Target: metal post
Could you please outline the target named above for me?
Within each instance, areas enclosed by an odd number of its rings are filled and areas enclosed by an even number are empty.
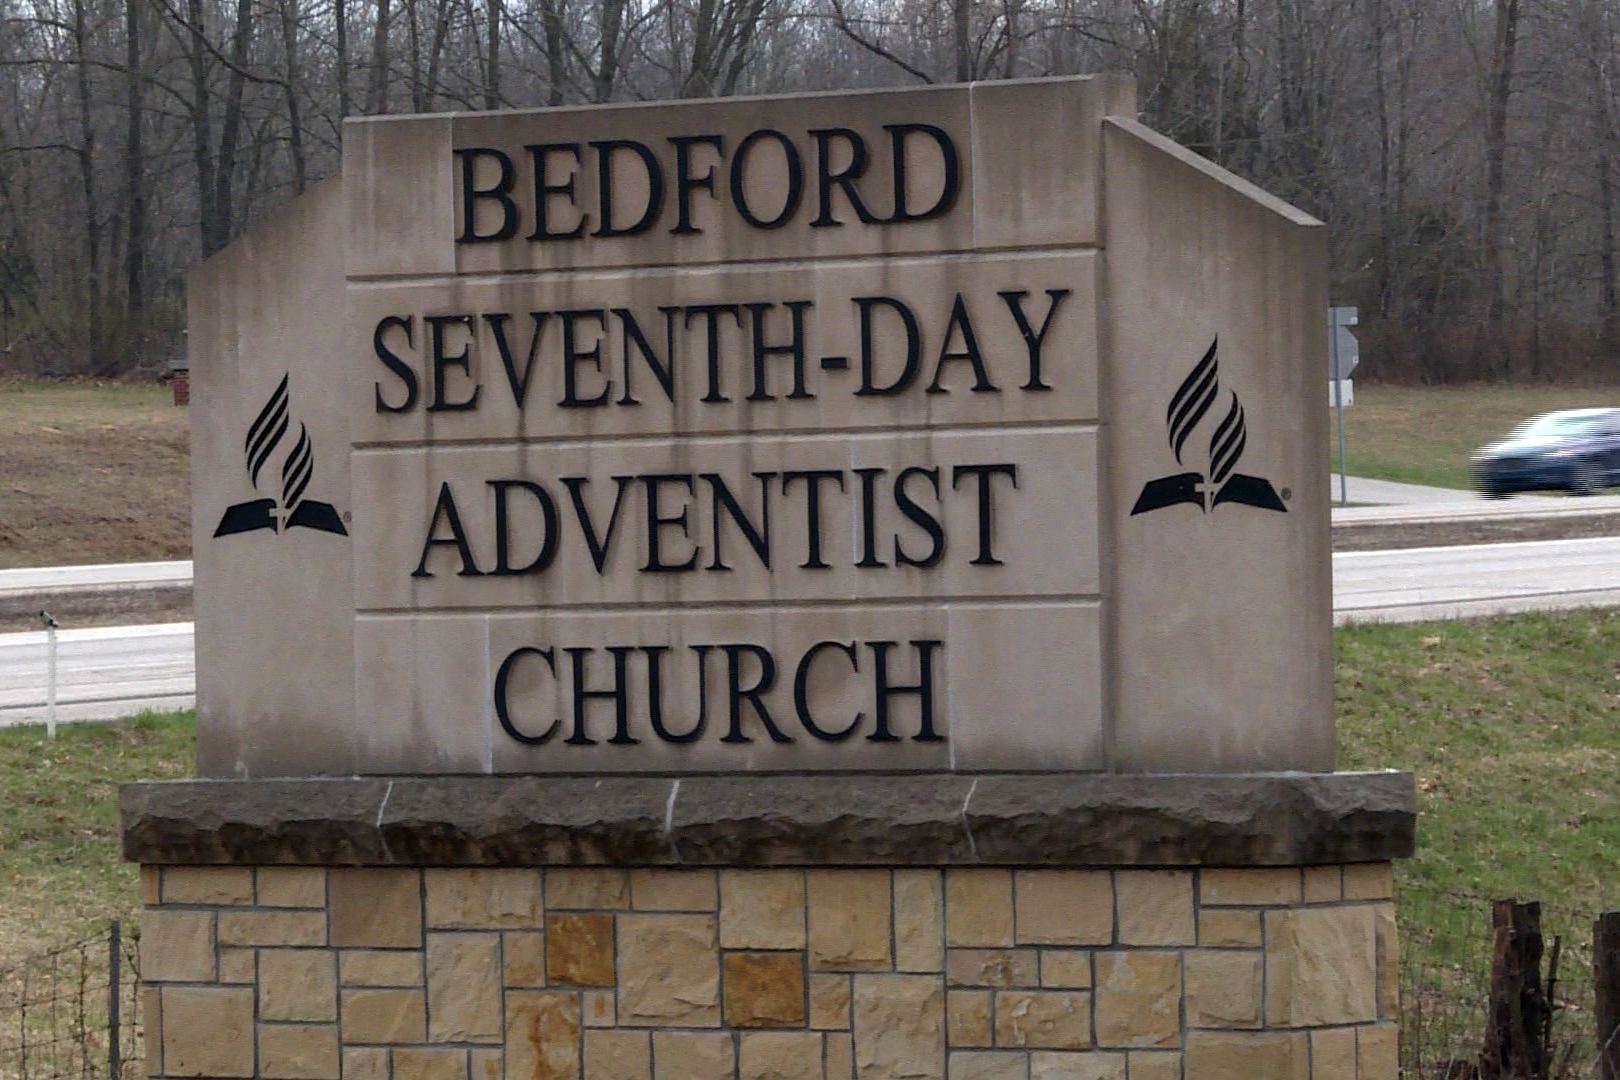
[[[43,609],[37,614],[46,629],[47,637],[47,736],[49,741],[54,741],[56,736],[56,704],[57,686],[56,671],[57,649],[57,620],[48,612]]]
[[[1330,378],[1333,384],[1337,422],[1340,493],[1340,506],[1348,506],[1343,417],[1343,398],[1342,375],[1340,368],[1338,330],[1333,309],[1329,309],[1330,364]]]
[[[121,984],[121,922],[115,917],[111,923],[109,942],[109,1001],[108,1016],[109,1038],[109,1080],[120,1080],[121,1064],[120,1028]]]

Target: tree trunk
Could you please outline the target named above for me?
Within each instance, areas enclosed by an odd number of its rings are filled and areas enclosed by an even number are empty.
[[[204,18],[202,0],[188,0],[187,16],[190,46],[188,52],[193,88],[191,113],[194,160],[198,186],[199,238],[203,256],[207,257],[222,245],[216,241],[217,217],[215,210],[215,169],[211,130],[211,104],[208,80],[207,45],[204,36]]]
[[[542,26],[545,42],[547,65],[548,89],[547,104],[557,106],[564,103],[564,81],[566,77],[561,7],[562,0],[542,0]]]
[[[1393,261],[1395,257],[1395,220],[1393,214],[1391,183],[1391,141],[1386,83],[1384,44],[1386,31],[1385,0],[1372,0],[1369,5],[1373,51],[1375,104],[1378,122],[1379,142],[1379,217],[1377,293],[1378,312],[1386,320],[1390,313],[1394,274]]]
[[[1543,942],[1540,926],[1540,902],[1521,903],[1510,899],[1493,902],[1493,954],[1488,1017],[1479,1066],[1480,1080],[1538,1080],[1545,1076],[1543,1043],[1548,1007],[1541,977]]]
[[[251,0],[238,0],[232,41],[231,62],[216,168],[214,210],[216,215],[215,246],[207,255],[222,248],[230,241],[234,228],[232,187],[242,124],[246,66],[248,62],[251,26]]]
[[[335,28],[336,71],[338,87],[338,111],[340,120],[350,115],[348,35],[347,20],[347,0],[333,0]]]
[[[594,100],[599,103],[610,101],[614,90],[619,64],[619,51],[625,5],[625,0],[602,0],[600,24],[601,43],[598,69],[594,77]]]
[[[387,113],[387,86],[388,80],[390,0],[378,0],[370,66],[370,79],[367,100],[367,113],[374,115]]]
[[[100,226],[94,179],[95,135],[91,112],[89,39],[84,0],[74,0],[73,13],[80,129],[78,156],[84,204],[87,265],[89,356],[91,370],[98,375],[112,374],[104,352],[104,335],[101,305]]]
[[[973,65],[973,44],[971,38],[971,0],[953,0],[953,37],[956,65],[955,78],[957,82],[970,82],[974,76]]]
[[[1521,0],[1495,0],[1496,30],[1490,70],[1488,124],[1486,135],[1486,198],[1483,227],[1482,288],[1485,292],[1486,312],[1481,357],[1488,364],[1494,359],[1499,373],[1504,378],[1510,374],[1510,354],[1504,338],[1505,287],[1502,255],[1503,243],[1502,203],[1503,199],[1507,117],[1510,103]]]
[[[484,107],[488,110],[495,110],[501,105],[501,76],[500,51],[501,23],[503,7],[502,0],[488,0],[487,9],[487,40],[486,75],[484,83]]]
[[[134,354],[131,359],[137,359],[141,348],[140,336],[144,309],[143,264],[146,243],[146,212],[143,183],[144,164],[142,139],[143,109],[139,33],[143,0],[126,0],[126,94],[127,124],[125,166],[127,237],[125,260],[126,306],[136,338],[132,343]]]
[[[295,196],[303,194],[306,188],[306,169],[300,107],[298,96],[297,47],[297,0],[281,0],[281,23],[285,63],[283,87],[289,126],[289,150],[293,167]]]

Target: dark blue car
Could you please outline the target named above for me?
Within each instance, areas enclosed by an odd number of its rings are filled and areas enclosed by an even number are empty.
[[[1475,486],[1486,497],[1503,497],[1521,491],[1561,490],[1580,495],[1593,494],[1620,483],[1620,408],[1589,408],[1550,412],[1525,421],[1503,439],[1481,448],[1472,457]]]

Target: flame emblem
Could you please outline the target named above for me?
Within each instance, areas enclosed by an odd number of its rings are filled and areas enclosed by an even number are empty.
[[[297,440],[283,461],[281,471],[280,499],[265,497],[227,507],[213,536],[218,537],[266,529],[273,532],[299,527],[347,536],[342,520],[332,504],[302,498],[313,476],[314,448],[306,426],[300,421]],[[290,428],[289,376],[285,374],[250,426],[243,445],[246,469],[252,487],[258,491],[262,471],[281,445]]]
[[[1233,503],[1280,512],[1288,511],[1269,480],[1235,471],[1248,441],[1244,410],[1235,392],[1231,392],[1230,404],[1223,418],[1217,423],[1209,441],[1208,472],[1188,471],[1147,481],[1131,512],[1132,516],[1187,502],[1206,512],[1223,503]],[[1218,351],[1218,337],[1177,388],[1165,412],[1169,446],[1178,465],[1182,465],[1186,443],[1220,398]]]

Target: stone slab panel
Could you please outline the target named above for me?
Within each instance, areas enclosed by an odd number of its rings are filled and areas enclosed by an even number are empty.
[[[188,283],[188,350],[190,354],[192,502],[199,775],[225,778],[353,773],[352,543],[341,520],[349,511],[349,408],[330,388],[343,384],[343,199],[338,180],[318,186],[193,272]],[[295,490],[301,437],[308,455],[308,485]],[[231,520],[244,530],[215,536]],[[329,528],[302,527],[304,520],[319,521]]]
[[[801,601],[876,601],[922,597],[1097,597],[1101,586],[1096,542],[1097,461],[1095,428],[1033,431],[627,442],[510,445],[494,448],[361,452],[354,457],[356,604],[363,613],[717,603],[784,606]],[[820,484],[813,526],[805,482],[784,483],[789,473],[814,470],[836,474]],[[462,553],[446,514],[446,489],[467,549]],[[740,504],[755,538],[740,528],[727,500]],[[985,465],[1011,468],[994,477],[966,471]],[[577,505],[564,478],[574,478],[581,494]],[[1006,642],[1010,660],[1025,643]],[[868,487],[859,470],[878,470]]]
[[[1129,119],[1111,118],[1103,124],[1106,339],[1114,359],[1104,403],[1111,477],[1104,519],[1112,524],[1113,768],[1122,771],[1332,770],[1334,763],[1328,491],[1317,475],[1327,457],[1328,416],[1319,406],[1326,348],[1320,314],[1327,306],[1326,231],[1319,223]]]
[[[1411,773],[1383,772],[1321,775],[1184,776],[882,774],[867,776],[777,776],[766,785],[748,776],[626,777],[468,777],[174,782],[124,785],[120,791],[124,859],[147,864],[201,865],[544,866],[860,866],[1238,867],[1323,865],[1337,860],[1368,862],[1411,856],[1415,837],[1416,793]]]
[[[998,253],[798,265],[483,278],[447,283],[355,286],[349,290],[344,352],[359,361],[337,390],[361,446],[520,439],[536,440],[939,427],[969,424],[1094,422],[1098,417],[1098,258],[1094,250],[1061,253]],[[796,343],[799,350],[759,353]]]
[[[773,722],[767,727],[751,699],[737,698],[738,739],[731,739],[730,677],[744,690],[763,680],[766,669],[753,647],[759,616],[741,609],[641,609],[630,613],[360,618],[356,626],[358,696],[369,718],[362,772],[417,771],[591,773],[791,770],[1016,768],[1050,770],[1100,767],[1103,741],[1097,678],[1101,626],[1094,601],[1043,604],[954,604],[946,606],[812,607],[780,610],[769,618],[773,681],[758,697]],[[1049,664],[1064,692],[1031,702],[1023,686],[1006,683],[1007,660],[981,643],[1017,634],[1028,646],[1011,671]],[[920,693],[893,694],[888,700],[887,742],[877,727],[877,660],[872,641],[882,642],[889,686],[917,685],[926,648],[932,673],[932,725],[925,732]],[[626,729],[620,734],[614,701],[586,699],[580,731],[573,687],[595,690],[616,686],[614,647],[626,648]],[[692,741],[661,739],[652,725],[651,657],[646,648],[668,647],[658,658],[664,732]],[[504,666],[507,725],[502,726],[493,688]],[[800,672],[804,672],[802,703],[820,737],[804,722],[798,695]],[[1011,715],[1020,716],[1015,735],[1008,732]]]

